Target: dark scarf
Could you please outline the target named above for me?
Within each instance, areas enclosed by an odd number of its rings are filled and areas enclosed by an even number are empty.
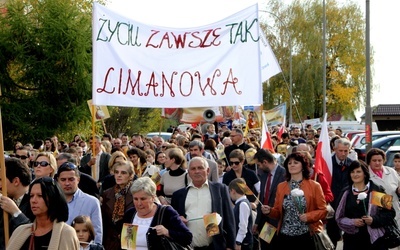
[[[132,181],[129,181],[127,185],[123,188],[122,189],[119,185],[115,185],[114,187],[115,199],[114,207],[112,215],[112,221],[115,223],[122,219],[124,215],[125,211],[125,197],[129,192],[129,190],[132,184]]]

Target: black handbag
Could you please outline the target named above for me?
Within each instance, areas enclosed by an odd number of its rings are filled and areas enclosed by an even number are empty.
[[[165,236],[161,236],[161,243],[163,247],[163,250],[193,250],[192,246],[191,245],[187,246],[183,246],[174,241],[170,238]],[[162,225],[162,221],[164,213],[166,206],[162,205],[159,212],[157,220],[157,225]]]
[[[384,233],[383,239],[384,243],[387,248],[395,248],[399,246],[400,246],[400,231],[398,227],[398,225],[395,219],[392,219],[389,223],[384,226],[385,234]]]

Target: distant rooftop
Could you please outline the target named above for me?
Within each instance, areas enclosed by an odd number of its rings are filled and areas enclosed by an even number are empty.
[[[379,105],[372,107],[372,116],[400,116],[400,104],[379,104]],[[359,118],[364,119],[365,119],[365,113]]]

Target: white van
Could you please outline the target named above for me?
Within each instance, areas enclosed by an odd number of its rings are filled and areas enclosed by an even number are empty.
[[[345,133],[345,131],[351,131],[360,130],[365,131],[365,122],[353,121],[327,121],[327,124],[328,128],[336,129],[339,128]],[[377,122],[372,122],[372,132],[379,131],[377,124],[375,123]],[[317,124],[316,123],[313,127],[316,129],[320,127],[321,127],[321,123]]]

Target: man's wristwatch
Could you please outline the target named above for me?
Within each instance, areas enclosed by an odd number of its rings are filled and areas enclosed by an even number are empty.
[[[20,211],[18,211],[14,213],[13,216],[15,218],[19,216],[22,212]]]
[[[240,246],[241,244],[242,246],[242,242],[240,242],[236,241],[236,245]]]

